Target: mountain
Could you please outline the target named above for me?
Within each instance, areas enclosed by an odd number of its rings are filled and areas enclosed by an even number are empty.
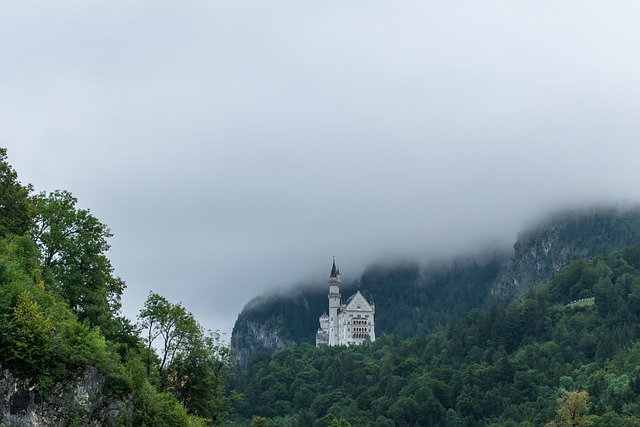
[[[375,264],[367,268],[357,282],[341,283],[341,292],[345,298],[354,293],[359,289],[368,300],[376,304],[376,334],[393,334],[404,339],[419,333],[426,334],[484,303],[492,284],[508,258],[502,253],[492,253],[484,259],[460,258],[445,264],[434,263],[423,269],[415,263],[388,265]],[[318,317],[328,309],[327,290],[326,284],[312,287],[297,288],[288,293],[273,294],[256,297],[245,306],[234,325],[231,342],[240,363],[244,365],[256,354],[272,352],[304,343],[315,344],[315,334],[318,328]]]
[[[589,259],[640,241],[640,208],[627,208],[599,207],[555,213],[519,234],[511,252],[498,249],[471,257],[459,257],[448,262],[377,264],[367,267],[358,281],[341,285],[341,292],[346,297],[359,289],[376,304],[376,331],[378,335],[392,334],[401,339],[429,333],[465,315],[474,308],[487,306],[489,302],[523,299],[535,284],[547,281],[563,266],[576,259]],[[244,365],[255,355],[307,343],[314,345],[319,316],[327,310],[327,284],[312,286],[294,288],[290,291],[256,297],[247,304],[239,315],[233,330],[231,344],[239,361]]]
[[[577,260],[562,268],[549,282],[537,287],[522,301],[494,302],[487,308],[475,309],[428,336],[419,335],[403,340],[389,334],[362,346],[340,347],[316,347],[306,344],[282,350],[269,357],[256,358],[246,369],[237,371],[233,388],[245,397],[234,414],[235,424],[248,426],[253,418],[273,427],[298,426],[326,427],[335,426],[441,426],[445,427],[500,426],[640,426],[640,244],[607,254],[599,255],[589,261]]]
[[[590,259],[599,254],[608,253],[640,241],[640,207],[621,209],[610,207],[601,207],[585,211],[577,210],[561,212],[551,215],[540,223],[526,230],[519,235],[514,247],[514,254],[510,262],[499,275],[492,289],[492,294],[499,300],[507,301],[516,298],[522,299],[535,284],[548,281],[554,272],[575,259]]]

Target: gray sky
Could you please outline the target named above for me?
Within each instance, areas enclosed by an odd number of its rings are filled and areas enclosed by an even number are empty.
[[[185,305],[206,327],[230,332],[239,311],[250,298],[266,290],[308,280],[325,281],[334,254],[344,275],[356,277],[369,262],[386,257],[440,258],[456,252],[472,252],[491,242],[512,243],[522,224],[554,207],[585,201],[640,201],[640,3],[633,1],[322,1],[75,1],[2,1],[0,7],[0,141],[23,183],[33,183],[37,190],[68,189],[114,232],[111,257],[117,273],[127,282],[124,314],[134,318],[151,289]]]

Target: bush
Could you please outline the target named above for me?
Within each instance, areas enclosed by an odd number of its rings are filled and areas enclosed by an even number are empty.
[[[133,418],[133,425],[141,427],[170,427],[174,426],[203,427],[206,425],[205,420],[197,417],[189,416],[184,408],[172,394],[166,392],[162,393],[158,391],[146,381],[137,394]]]

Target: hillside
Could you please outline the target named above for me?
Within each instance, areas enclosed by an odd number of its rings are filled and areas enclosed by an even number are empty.
[[[219,425],[226,422],[232,399],[222,391],[229,361],[229,349],[219,342],[217,335],[204,330],[188,311],[179,304],[172,303],[151,292],[136,324],[120,314],[120,303],[125,282],[115,275],[108,257],[110,230],[86,209],[78,208],[78,201],[70,192],[62,190],[33,194],[33,187],[19,183],[17,173],[8,162],[5,148],[0,148],[0,397],[0,426],[30,427],[35,426],[80,426],[193,427]]]
[[[602,207],[586,210],[567,211],[552,215],[538,224],[520,233],[511,253],[504,249],[471,257],[460,258],[444,263],[401,263],[393,265],[372,265],[365,270],[357,283],[349,283],[342,286],[343,296],[348,296],[359,288],[376,303],[376,330],[378,335],[393,334],[400,339],[431,332],[465,315],[473,308],[484,307],[492,300],[507,302],[515,298],[523,299],[535,284],[548,281],[557,270],[575,259],[589,259],[601,253],[607,253],[640,241],[640,208],[622,209]],[[288,294],[284,292],[257,297],[245,306],[234,326],[231,343],[243,365],[254,355],[264,352],[269,353],[287,347],[314,342],[319,317],[327,308],[327,283],[315,286],[294,289]]]
[[[358,282],[343,283],[340,290],[345,298],[359,290],[376,304],[376,325],[378,334],[393,334],[404,339],[418,332],[427,333],[482,304],[506,257],[494,254],[484,262],[470,259],[460,259],[448,264],[438,264],[422,270],[417,264],[403,264],[391,266],[374,265],[366,269]],[[253,356],[263,352],[267,353],[304,343],[315,344],[315,334],[318,328],[318,318],[327,308],[327,285],[306,287],[293,290],[290,294],[280,293],[255,298],[242,310],[234,327],[231,343],[240,362],[244,365]]]
[[[640,254],[640,244],[588,261],[574,261],[559,271],[549,283],[539,286],[523,300],[473,310],[447,327],[427,336],[422,334],[403,340],[387,334],[369,345],[350,347],[316,347],[306,344],[255,359],[246,369],[237,371],[234,388],[246,396],[235,415],[238,425],[247,425],[256,415],[271,427],[302,425],[317,427],[350,423],[354,426],[528,426],[591,425],[595,427],[640,425]]]
[[[609,207],[601,207],[590,211],[572,210],[564,211],[551,215],[539,224],[520,233],[514,247],[514,255],[510,262],[501,273],[492,289],[492,295],[501,300],[506,301],[516,298],[522,299],[535,284],[548,281],[554,272],[575,259],[589,259],[597,255],[614,251],[625,246],[634,244],[640,240],[640,207],[621,209]]]

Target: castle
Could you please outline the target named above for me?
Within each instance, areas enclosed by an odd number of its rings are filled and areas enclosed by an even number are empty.
[[[374,320],[375,308],[374,304],[370,304],[364,296],[358,290],[355,294],[348,298],[345,304],[341,304],[340,283],[340,273],[336,266],[334,258],[330,277],[328,282],[329,286],[329,314],[325,313],[319,318],[320,326],[316,335],[316,346],[330,345],[329,346],[361,344],[367,341],[375,341],[375,324]]]

